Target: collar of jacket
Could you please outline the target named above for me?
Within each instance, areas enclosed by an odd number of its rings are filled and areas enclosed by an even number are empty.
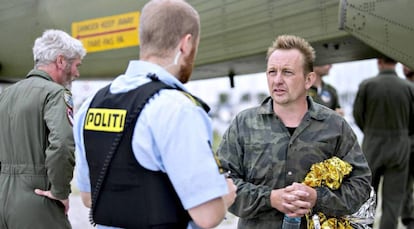
[[[305,116],[309,115],[312,119],[318,120],[322,120],[326,119],[329,114],[327,112],[323,112],[324,108],[320,105],[314,102],[312,98],[309,96],[307,96],[308,107],[308,111],[305,115]],[[270,114],[274,114],[273,107],[273,101],[271,97],[269,96],[263,101],[258,110],[258,114],[268,115]]]
[[[32,70],[27,74],[26,78],[34,77],[38,77],[43,78],[50,81],[53,81],[50,75],[44,71],[40,70],[32,69],[34,70]]]
[[[390,75],[391,74],[397,76],[397,74],[395,70],[391,69],[386,69],[381,71],[380,70],[380,75],[387,74],[385,75]]]

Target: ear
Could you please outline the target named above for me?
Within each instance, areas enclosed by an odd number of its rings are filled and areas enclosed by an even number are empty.
[[[305,77],[305,87],[307,91],[314,83],[316,78],[316,76],[315,72],[312,72],[308,73]]]
[[[194,37],[190,34],[186,34],[181,40],[179,45],[179,49],[184,55],[188,55],[191,51],[194,44]]]
[[[58,69],[64,69],[65,67],[66,60],[64,56],[62,55],[58,55],[55,62],[56,62],[56,65]]]

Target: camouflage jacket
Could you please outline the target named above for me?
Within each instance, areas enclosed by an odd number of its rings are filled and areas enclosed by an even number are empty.
[[[316,188],[317,192],[317,202],[313,210],[315,212],[323,212],[332,216],[339,216],[354,213],[368,199],[370,191],[371,173],[365,158],[357,141],[356,136],[347,122],[333,111],[314,102],[308,97],[309,110],[291,137],[283,122],[273,113],[272,100],[269,96],[261,106],[245,110],[237,115],[225,133],[218,149],[218,156],[223,168],[231,171],[234,181],[238,188],[236,202],[230,207],[229,211],[240,217],[238,228],[253,228],[258,229],[281,228],[284,213],[280,212],[270,205],[270,190],[282,188],[295,182],[301,182],[309,171],[312,164],[320,162],[335,155],[353,166],[353,171],[343,182],[339,190],[333,191],[325,187]],[[302,228],[306,228],[306,223],[302,219]]]

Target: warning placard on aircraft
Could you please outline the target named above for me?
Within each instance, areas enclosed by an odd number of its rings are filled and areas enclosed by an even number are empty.
[[[132,12],[128,13],[98,18],[76,22],[72,22],[72,36],[80,40],[88,52],[94,52],[135,46],[139,46],[138,29],[140,12]]]

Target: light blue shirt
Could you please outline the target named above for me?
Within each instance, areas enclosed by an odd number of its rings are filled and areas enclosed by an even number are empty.
[[[213,199],[224,195],[228,193],[227,185],[224,176],[220,174],[211,149],[212,133],[211,120],[203,109],[195,104],[179,90],[162,90],[152,98],[151,98],[140,114],[133,133],[132,148],[136,159],[144,168],[154,171],[162,171],[167,173],[183,205],[187,210]],[[115,94],[124,93],[150,81],[146,74],[155,73],[161,81],[171,86],[186,90],[182,83],[164,69],[157,65],[141,61],[131,61],[125,73],[119,76],[111,83],[110,92]],[[86,112],[93,98],[89,98],[82,106],[76,114],[74,124],[74,137],[76,145],[76,179],[79,190],[83,192],[90,192],[90,181],[84,146],[83,129]],[[187,228],[198,228],[193,222]],[[98,228],[114,228],[99,225]],[[137,212],[137,217],[141,214]]]

